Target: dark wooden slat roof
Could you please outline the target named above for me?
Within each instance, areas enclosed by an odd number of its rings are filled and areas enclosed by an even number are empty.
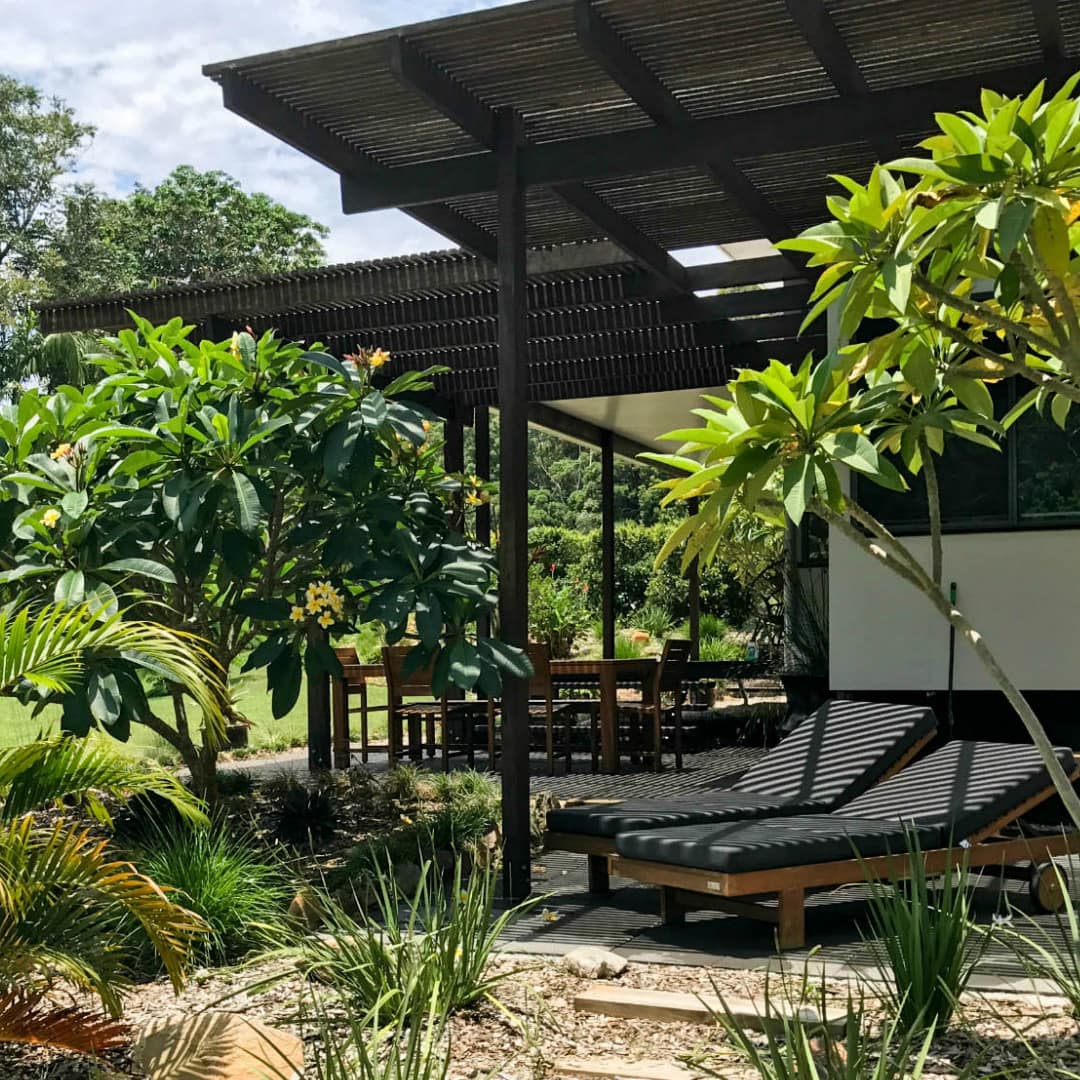
[[[790,356],[822,343],[820,337],[794,340],[810,287],[784,259],[734,261],[687,268],[691,284],[741,289],[704,297],[668,295],[653,278],[603,243],[578,248],[531,252],[534,273],[528,284],[528,348],[531,401],[716,386],[735,365],[761,361],[746,342],[766,342],[766,351]],[[497,358],[497,287],[492,266],[483,259],[453,250],[234,281],[193,284],[116,296],[40,304],[38,310],[42,330],[113,330],[128,323],[128,308],[156,322],[178,316],[199,325],[199,332],[216,338],[249,324],[257,333],[272,326],[289,339],[324,342],[337,356],[362,347],[385,347],[393,354],[384,374],[431,365],[447,365],[452,371],[436,378],[439,396],[466,406],[495,400]],[[774,279],[764,288],[751,283]]]
[[[401,68],[402,43],[430,63],[481,113],[510,106],[521,119],[532,156],[577,140],[664,131],[655,125],[657,89],[671,95],[668,120],[696,123],[751,116],[766,110],[794,130],[775,139],[750,140],[755,123],[739,137],[774,149],[730,157],[766,202],[723,188],[724,169],[709,169],[706,148],[665,165],[662,138],[653,142],[661,151],[648,161],[629,159],[616,175],[581,177],[610,208],[663,248],[732,242],[765,236],[761,214],[799,229],[819,219],[830,172],[863,172],[884,147],[905,147],[930,129],[932,108],[975,104],[952,97],[973,95],[982,76],[1014,93],[1044,73],[1058,77],[1080,54],[1080,4],[1042,0],[812,0],[819,17],[807,19],[798,0],[532,0],[454,17],[211,65],[204,71],[223,85],[249,89],[274,108],[256,121],[289,141],[316,144],[338,162],[356,154],[347,204],[360,207],[366,176],[386,193],[371,198],[390,206],[395,185],[386,176],[404,176],[411,166],[482,161],[483,140],[462,123],[463,112],[436,108]],[[529,190],[528,243],[557,244],[600,238],[605,230],[538,183]],[[653,84],[651,100],[635,99],[579,35],[583,7],[610,28]],[[484,181],[465,181],[430,202],[455,210],[461,234],[486,248],[495,223],[494,195]],[[898,116],[867,108],[873,94],[940,84],[944,101],[927,92]],[[816,103],[840,105],[817,123],[799,124],[796,112]],[[301,126],[281,124],[279,109]]]

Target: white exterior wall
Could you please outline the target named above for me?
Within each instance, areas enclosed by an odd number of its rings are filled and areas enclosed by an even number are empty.
[[[985,638],[1014,681],[1024,690],[1080,690],[1080,530],[945,535],[943,545],[945,582],[957,581],[959,606]],[[948,625],[913,587],[879,565],[833,529],[829,546],[830,683],[832,690],[938,690],[947,688]],[[957,640],[955,685],[958,690],[993,688],[967,643]],[[929,543],[923,536],[903,540],[929,567]]]

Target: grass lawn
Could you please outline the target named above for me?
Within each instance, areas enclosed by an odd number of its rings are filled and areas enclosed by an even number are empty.
[[[249,740],[250,749],[280,751],[307,744],[306,692],[302,687],[296,707],[285,717],[276,720],[271,714],[270,695],[266,692],[265,671],[234,674],[233,684],[238,690],[239,708],[252,723]],[[30,710],[11,698],[0,698],[0,746],[15,745],[29,741],[41,734],[55,731],[59,720],[59,709],[51,708],[34,718]],[[128,747],[135,753],[171,763],[175,758],[175,751],[157,736],[141,725],[134,725]],[[371,717],[371,735],[373,739],[385,738],[386,720],[385,713],[377,712]],[[385,686],[369,684],[369,705],[384,705],[386,700]],[[150,702],[163,718],[171,717],[171,706],[167,699],[159,698]],[[359,741],[359,716],[353,716],[354,740]]]

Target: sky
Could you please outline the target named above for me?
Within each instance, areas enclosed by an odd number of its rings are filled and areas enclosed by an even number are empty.
[[[0,70],[68,101],[81,121],[94,125],[98,133],[79,158],[78,177],[111,194],[125,194],[136,183],[153,187],[178,164],[225,171],[239,180],[247,191],[261,191],[327,225],[331,231],[326,245],[329,262],[342,262],[448,247],[447,241],[396,210],[351,216],[342,215],[336,175],[224,109],[219,88],[201,74],[202,64],[494,6],[499,0],[191,0],[0,0]]]

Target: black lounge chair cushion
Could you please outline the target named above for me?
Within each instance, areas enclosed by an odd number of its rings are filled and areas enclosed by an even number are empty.
[[[833,807],[841,806],[873,786],[919,740],[935,731],[936,721],[932,710],[926,707],[853,701],[828,701],[804,721],[794,731],[738,780],[734,790],[787,799],[799,803],[825,803]]]
[[[598,805],[575,805],[549,811],[546,825],[550,831],[601,837],[612,837],[621,832],[645,829],[656,829],[712,822],[738,821],[783,814],[820,813],[829,809],[829,805],[796,804],[791,801],[738,791],[712,790],[697,795],[678,798],[649,798],[629,799]]]
[[[732,789],[714,789],[687,797],[626,800],[613,805],[571,807],[548,812],[549,831],[607,837],[625,831],[747,819],[828,812],[877,782],[915,743],[935,730],[936,721],[930,708],[865,702],[829,701],[820,708],[742,777]]]
[[[616,850],[622,857],[726,873],[738,873],[850,859],[902,853],[906,850],[904,825],[894,822],[823,815],[819,816],[781,817],[724,825],[707,824],[681,828],[620,833],[616,838]],[[937,846],[938,829],[923,829],[919,831],[919,842],[928,847]]]
[[[977,834],[1053,783],[1036,749],[1029,745],[957,740],[949,743],[844,806],[838,813],[848,817],[902,820],[941,829],[945,844],[950,836],[958,840]],[[1067,775],[1076,767],[1072,749],[1054,748]]]
[[[904,852],[904,829],[913,829],[923,849],[949,846],[984,830],[1050,785],[1050,777],[1033,746],[957,741],[948,744],[832,814],[812,816],[778,817],[739,824],[697,826],[620,833],[616,838],[616,852],[630,858],[731,873],[805,865],[844,859]],[[1056,748],[1057,757],[1070,774],[1075,764],[1072,750]]]

